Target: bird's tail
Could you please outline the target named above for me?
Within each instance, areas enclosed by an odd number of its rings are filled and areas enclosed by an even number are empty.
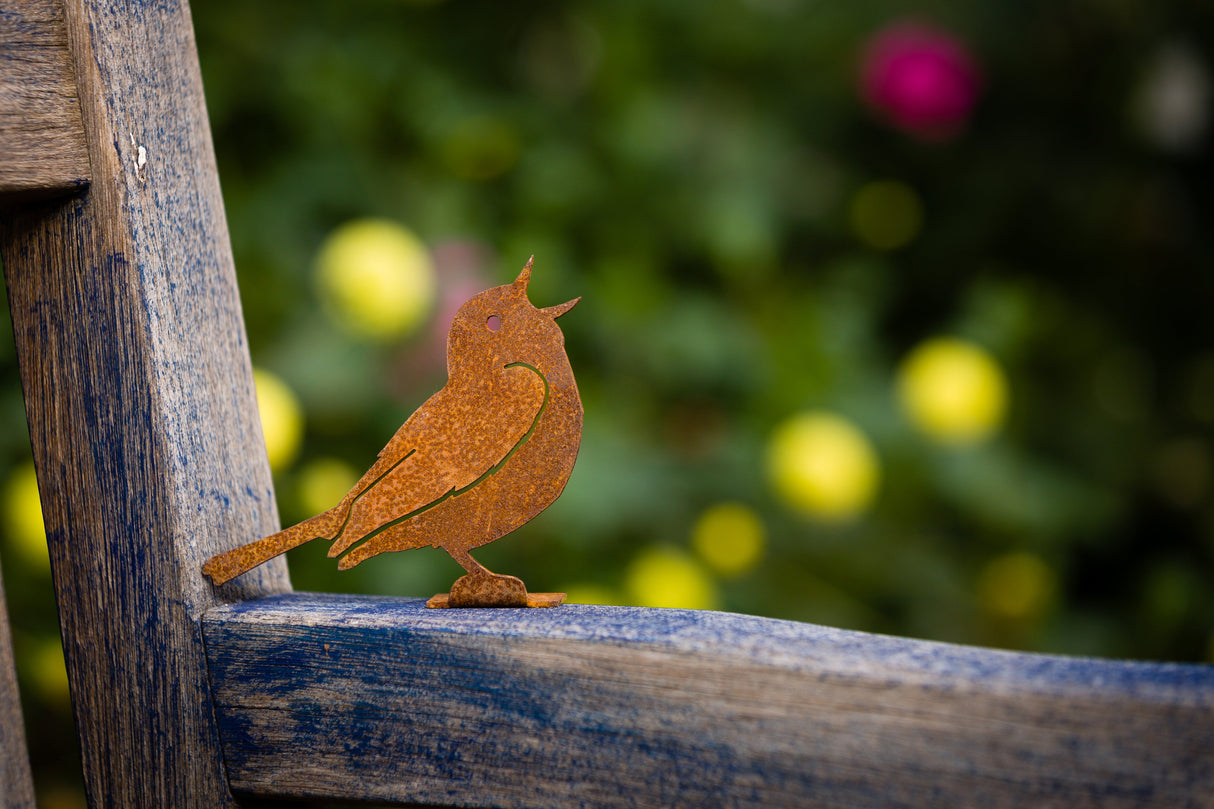
[[[334,539],[345,524],[350,504],[344,500],[337,507],[271,535],[210,558],[203,566],[202,572],[209,577],[215,585],[221,585],[233,578],[291,549],[317,538]]]

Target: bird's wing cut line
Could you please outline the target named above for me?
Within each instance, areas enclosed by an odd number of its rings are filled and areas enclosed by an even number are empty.
[[[330,540],[334,540],[341,536],[349,522],[355,506],[362,497],[367,494],[382,480],[417,452],[416,449],[412,449],[390,466],[381,474],[363,488],[350,502],[346,509],[345,517],[342,522],[339,529],[330,537],[316,537]]]
[[[550,386],[547,379],[539,369],[525,362],[513,362],[502,367],[506,368],[519,367],[528,369],[538,376],[544,386],[544,394],[542,402],[528,430],[511,448],[503,458],[470,483],[459,488],[454,488],[428,503],[378,527],[361,538],[346,549],[344,555],[348,555],[379,534],[405,521],[473,488],[503,468],[514,456],[517,452],[534,434],[547,407],[550,396]],[[372,488],[373,483],[357,496],[360,497]],[[376,482],[393,470],[389,469]]]

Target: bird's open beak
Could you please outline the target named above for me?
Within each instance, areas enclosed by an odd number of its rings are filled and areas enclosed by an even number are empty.
[[[567,302],[557,305],[544,308],[539,310],[555,320],[573,308],[581,299],[581,296]]]
[[[534,259],[533,255],[527,262],[523,269],[511,286],[521,290],[525,294],[530,281]],[[554,320],[560,317],[574,307],[581,299],[580,297],[565,303],[545,308],[539,310]]]

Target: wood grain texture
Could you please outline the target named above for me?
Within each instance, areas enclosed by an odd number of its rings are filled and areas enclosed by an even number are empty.
[[[1012,653],[893,638],[723,613],[576,606],[547,610],[425,610],[421,601],[300,594],[216,607],[202,621],[220,730],[233,789],[261,795],[332,797],[454,806],[637,807],[717,806],[982,807],[1208,807],[1214,805],[1214,667],[1120,662]]]
[[[35,805],[32,779],[24,731],[8,615],[5,603],[3,586],[0,582],[0,809],[34,809]]]
[[[68,47],[66,29],[60,0],[8,0],[0,10],[0,204],[73,192],[88,185],[89,166],[75,78]]]
[[[188,10],[185,2],[112,3],[101,0],[67,0],[65,11],[94,176],[88,193],[0,218],[0,241],[51,558],[88,797],[92,807],[217,807],[233,805],[223,774],[198,617],[220,601],[290,589],[281,560],[216,590],[198,573],[203,560],[218,551],[279,528],[256,406],[251,371]]]

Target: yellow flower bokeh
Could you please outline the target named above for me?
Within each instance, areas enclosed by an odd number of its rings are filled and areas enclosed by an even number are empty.
[[[411,334],[421,326],[434,304],[437,284],[431,257],[426,247],[410,230],[391,220],[367,218],[347,222],[330,233],[321,246],[317,258],[317,275],[319,290],[327,311],[341,328],[358,337],[387,341]]]
[[[23,560],[38,569],[49,570],[49,556],[39,492],[34,465],[29,461],[15,468],[5,485],[3,498],[4,524],[9,540],[8,546]]]
[[[29,651],[29,658],[26,665],[37,690],[46,703],[61,706],[66,709],[69,703],[69,686],[63,650],[59,637],[53,636],[38,639],[35,644]]]
[[[716,609],[719,605],[719,597],[714,580],[695,559],[673,547],[650,547],[638,554],[626,568],[625,587],[630,602],[637,606],[690,609]]]
[[[737,576],[752,570],[762,559],[766,544],[766,532],[761,517],[751,508],[738,502],[723,502],[710,507],[699,516],[692,530],[692,545],[698,556],[719,575],[730,577]]]
[[[318,514],[336,506],[358,480],[359,472],[353,465],[336,458],[318,458],[309,462],[300,470],[297,480],[297,490],[300,507],[308,514]]]
[[[986,564],[979,573],[977,581],[977,591],[980,603],[990,613],[1001,618],[1015,620],[1031,619],[1041,614],[1052,604],[1057,586],[1056,576],[1051,568],[1036,555],[1025,552],[1014,552],[997,557]]]
[[[869,439],[848,420],[828,412],[812,411],[796,415],[778,426],[768,444],[768,469],[770,480],[779,498],[789,506],[806,515],[824,522],[843,522],[856,518],[868,509],[876,496],[880,479],[880,461]]]
[[[287,468],[297,457],[303,437],[303,410],[295,394],[285,382],[276,375],[262,369],[254,369],[254,375],[260,419],[271,469],[277,471]]]
[[[982,440],[1000,428],[1004,422],[1008,405],[1008,383],[1002,368],[988,352],[973,343],[951,338],[933,338],[919,345],[904,360],[898,372],[898,390],[901,406],[915,426],[933,438],[946,443],[963,444]]]

